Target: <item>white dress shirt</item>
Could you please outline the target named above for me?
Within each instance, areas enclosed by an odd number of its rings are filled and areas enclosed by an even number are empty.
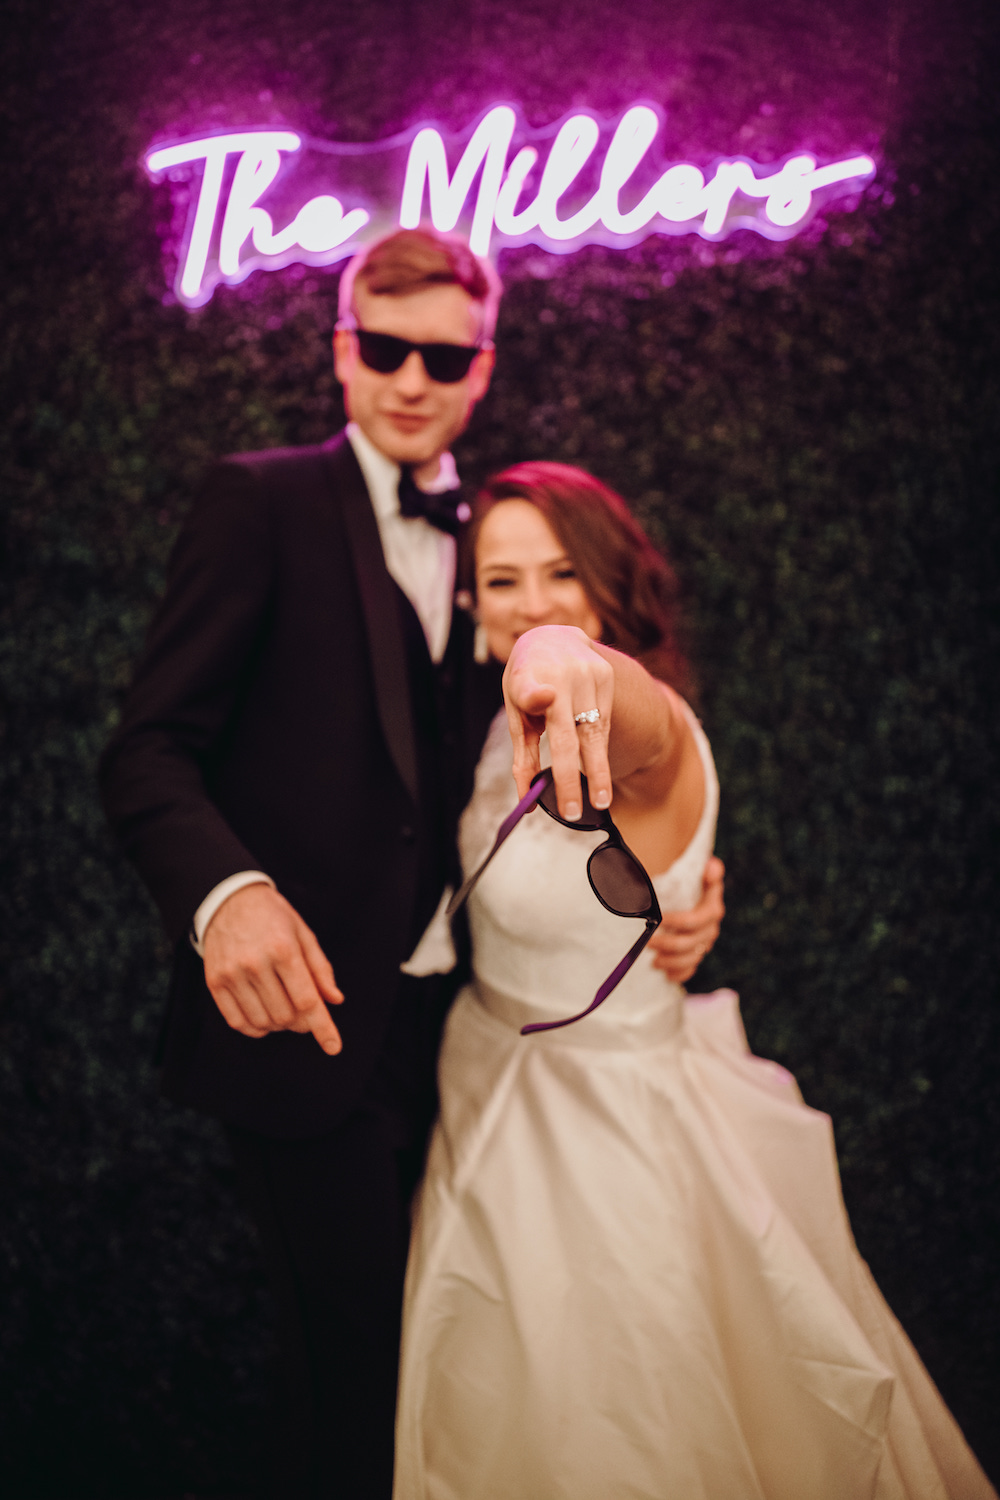
[[[406,518],[400,515],[398,493],[400,466],[383,454],[353,421],[347,425],[346,433],[365,479],[377,521],[387,569],[412,604],[422,624],[432,660],[437,664],[442,660],[450,633],[456,566],[456,539],[435,528],[423,517]],[[459,484],[453,456],[448,452],[442,455],[436,480],[421,486],[426,493],[439,493]]]
[[[423,628],[432,661],[441,662],[450,635],[457,552],[455,539],[437,529],[422,517],[406,518],[399,513],[398,489],[401,467],[381,452],[353,421],[345,431],[365,480],[377,522],[387,570],[410,601]],[[449,886],[443,893],[437,911],[411,957],[401,967],[403,972],[417,976],[449,972],[457,962],[445,909],[452,892]],[[213,917],[231,894],[253,883],[266,883],[274,888],[274,881],[262,871],[248,870],[231,875],[214,887],[195,912],[192,925],[192,944],[202,957],[204,936]],[[439,493],[459,484],[455,463],[450,451],[442,454],[436,479],[421,486],[427,493]]]

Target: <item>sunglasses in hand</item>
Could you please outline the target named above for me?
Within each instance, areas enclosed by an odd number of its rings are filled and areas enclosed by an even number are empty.
[[[481,345],[465,346],[448,343],[416,343],[385,333],[374,332],[357,327],[353,330],[357,339],[360,357],[363,364],[377,373],[390,374],[398,370],[414,350],[419,353],[429,378],[436,383],[453,384],[465,378],[476,355],[481,352]]]
[[[608,997],[637,959],[661,921],[661,912],[650,878],[641,863],[625,844],[608,811],[594,808],[590,800],[586,777],[581,775],[583,810],[580,820],[569,822],[558,813],[552,770],[547,768],[534,777],[530,789],[500,826],[492,848],[484,860],[451,899],[447,911],[451,917],[463,904],[496,853],[524,815],[538,805],[553,819],[569,829],[588,832],[603,831],[609,837],[590,854],[587,869],[590,885],[601,904],[614,915],[644,919],[645,931],[599,988],[593,1000],[584,1010],[563,1020],[529,1024],[521,1028],[521,1035],[557,1029],[572,1024],[592,1012]]]

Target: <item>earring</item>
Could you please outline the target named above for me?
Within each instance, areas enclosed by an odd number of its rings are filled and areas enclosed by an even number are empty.
[[[477,622],[474,634],[473,652],[474,660],[477,664],[485,664],[489,659],[489,649],[486,630],[481,622]]]

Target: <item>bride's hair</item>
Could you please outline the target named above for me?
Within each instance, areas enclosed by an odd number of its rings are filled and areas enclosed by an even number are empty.
[[[689,698],[695,693],[691,671],[677,638],[679,625],[678,582],[673,569],[646,536],[619,495],[585,471],[562,463],[526,462],[505,469],[488,480],[476,498],[466,543],[466,574],[474,584],[474,552],[479,529],[486,514],[500,501],[521,498],[535,506],[544,516],[572,562],[580,582],[603,627],[602,642],[638,659],[648,670]]]

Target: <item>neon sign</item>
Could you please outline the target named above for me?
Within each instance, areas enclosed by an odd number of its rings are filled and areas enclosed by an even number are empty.
[[[510,106],[496,105],[482,117],[465,143],[452,142],[453,171],[444,137],[431,125],[370,147],[309,140],[290,130],[256,129],[195,138],[149,151],[144,163],[153,180],[201,180],[191,198],[174,287],[178,300],[192,308],[206,303],[219,283],[237,284],[258,268],[275,270],[294,262],[325,266],[353,254],[365,241],[398,226],[415,227],[426,217],[441,231],[460,230],[479,255],[495,254],[500,248],[532,244],[562,254],[592,242],[625,248],[653,234],[694,234],[717,242],[741,227],[777,241],[799,232],[824,200],[862,187],[876,173],[873,159],[863,154],[820,166],[810,153],[793,154],[775,169],[757,167],[745,158],[717,160],[710,178],[690,163],[657,164],[652,149],[663,119],[653,107],[641,103],[627,110],[612,130],[599,168],[596,154],[603,133],[600,121],[588,112],[573,113],[552,131],[527,132]],[[321,162],[336,158],[336,181],[331,184]],[[337,189],[308,196],[315,185]],[[551,141],[543,163],[540,146]],[[285,226],[275,230],[276,214]]]

